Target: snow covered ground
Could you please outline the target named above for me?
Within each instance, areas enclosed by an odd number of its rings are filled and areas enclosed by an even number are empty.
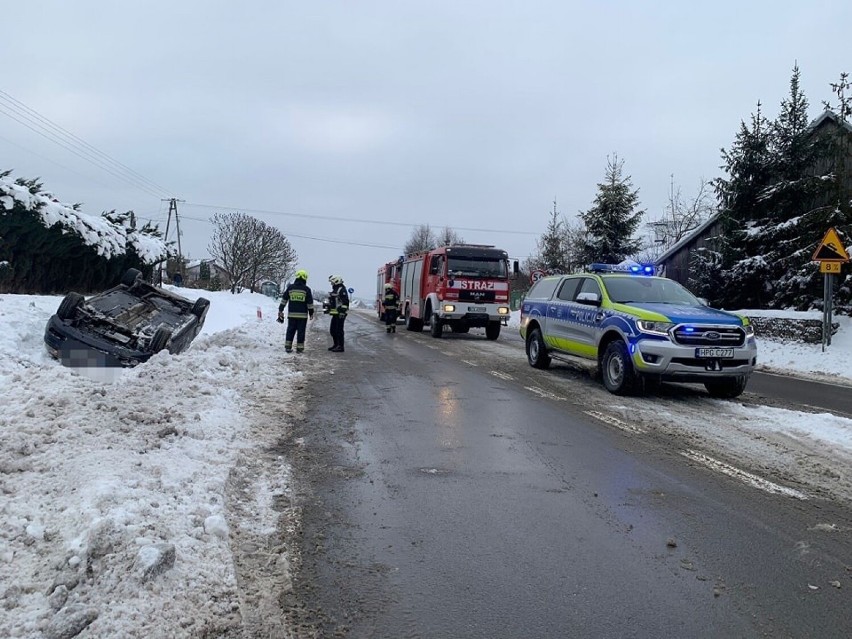
[[[245,452],[255,446],[250,403],[259,394],[275,395],[282,405],[287,402],[288,377],[297,383],[300,374],[281,353],[282,329],[274,320],[277,302],[259,294],[204,293],[212,302],[204,330],[187,352],[175,357],[163,352],[135,370],[84,373],[62,367],[47,356],[42,337],[45,323],[58,307],[60,297],[1,295],[0,303],[0,519],[0,635],[11,637],[73,637],[85,626],[89,637],[212,637],[238,615],[240,605],[226,517],[225,481]],[[852,320],[840,317],[840,329],[827,353],[819,346],[760,342],[760,362],[771,369],[851,383]],[[756,412],[736,406],[753,425],[760,419],[765,429],[809,440],[811,445],[852,450],[852,420],[773,409]],[[253,486],[251,511],[259,527],[273,524],[272,499],[288,490],[286,459],[277,478]],[[198,292],[180,288],[179,292],[191,297]]]

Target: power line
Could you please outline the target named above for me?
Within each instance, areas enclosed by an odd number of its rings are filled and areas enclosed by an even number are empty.
[[[160,196],[170,191],[123,164],[34,110],[4,91],[0,90],[0,112],[31,130],[118,178],[146,192]]]
[[[259,209],[205,204],[187,202],[185,206],[224,210],[241,211],[271,215],[276,215],[321,220],[366,223],[373,224],[414,228],[421,226],[417,224],[384,220],[376,220],[347,217],[340,217]],[[504,230],[453,226],[453,230],[465,231],[538,236],[539,233],[527,231]]]
[[[5,110],[0,104],[0,112],[10,118],[18,122],[27,128],[83,159],[103,170],[131,185],[144,191],[151,195],[159,196],[159,193],[148,187],[134,182],[125,176],[114,171],[110,168],[99,161],[85,155],[65,142],[50,132],[44,132],[39,130]]]
[[[399,246],[393,246],[378,244],[356,242],[349,240],[339,240],[299,234],[290,233],[283,231],[281,232],[287,237],[293,237],[337,244],[352,245],[373,248],[377,248],[394,250],[398,250]],[[185,220],[189,220],[211,224],[211,219],[191,217],[184,214],[180,217]]]

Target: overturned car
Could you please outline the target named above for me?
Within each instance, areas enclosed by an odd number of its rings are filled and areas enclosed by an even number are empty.
[[[131,367],[147,360],[154,354],[165,349],[174,354],[184,352],[202,329],[210,303],[206,298],[199,298],[193,302],[171,292],[146,283],[138,269],[128,269],[117,286],[86,299],[83,295],[71,292],[64,297],[56,313],[49,320],[45,330],[44,339],[49,353],[64,365],[72,367]]]

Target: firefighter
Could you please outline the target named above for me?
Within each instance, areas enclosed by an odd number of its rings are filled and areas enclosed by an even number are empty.
[[[333,286],[329,299],[329,312],[331,319],[330,333],[333,340],[333,346],[328,349],[333,352],[344,352],[344,324],[349,308],[349,296],[343,281],[342,276],[338,275],[329,276],[329,281]]]
[[[293,349],[293,339],[296,338],[296,353],[304,352],[305,335],[308,319],[313,319],[314,309],[312,291],[307,285],[308,274],[305,270],[301,269],[296,272],[294,281],[287,286],[281,297],[281,301],[279,305],[277,322],[284,323],[284,309],[289,305],[285,344],[285,352],[291,353]]]
[[[389,282],[384,285],[385,293],[382,301],[382,305],[387,333],[396,332],[396,324],[399,308],[399,295],[394,289],[393,284]]]

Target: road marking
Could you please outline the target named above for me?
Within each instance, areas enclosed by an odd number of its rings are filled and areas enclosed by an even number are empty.
[[[700,463],[711,469],[743,482],[766,492],[788,496],[801,500],[807,500],[808,496],[801,492],[775,483],[743,470],[727,464],[694,450],[687,450],[679,453],[687,458]]]
[[[536,387],[524,387],[525,389],[538,395],[543,398],[555,400],[560,401],[564,401],[564,398],[543,389]]]
[[[493,370],[488,372],[494,376],[507,381],[512,381],[515,379],[510,375],[500,371],[495,371]]]
[[[635,434],[643,434],[647,432],[640,427],[628,423],[614,416],[596,411],[584,411],[584,413],[598,420],[616,427],[623,431]]]
[[[478,364],[472,361],[463,359],[461,361],[471,366],[477,367],[478,365]]]

